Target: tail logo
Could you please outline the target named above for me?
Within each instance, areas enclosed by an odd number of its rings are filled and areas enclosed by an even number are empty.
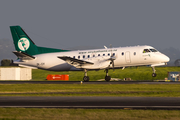
[[[29,50],[27,49],[30,47],[30,43],[28,39],[26,38],[21,38],[20,40],[19,38],[18,45],[19,49],[23,51]]]

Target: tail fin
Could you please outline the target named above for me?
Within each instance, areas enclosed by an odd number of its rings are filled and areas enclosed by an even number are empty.
[[[69,50],[54,49],[52,48],[39,47],[35,45],[35,44],[25,32],[20,26],[10,26],[10,28],[12,36],[14,43],[15,48],[17,51],[21,51],[27,54],[32,56],[33,55],[45,53],[58,52],[64,52]]]
[[[39,54],[37,46],[35,44],[24,31],[20,26],[10,26],[11,33],[13,38],[15,48],[17,51],[21,51],[26,53],[30,55],[34,55]]]

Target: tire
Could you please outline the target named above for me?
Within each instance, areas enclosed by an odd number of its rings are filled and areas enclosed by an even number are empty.
[[[84,82],[88,82],[89,81],[89,77],[88,76],[84,76],[83,78]]]
[[[153,72],[152,77],[156,77],[156,75],[158,74],[154,73]]]
[[[105,79],[108,83],[111,79],[111,77],[109,76],[105,76]]]

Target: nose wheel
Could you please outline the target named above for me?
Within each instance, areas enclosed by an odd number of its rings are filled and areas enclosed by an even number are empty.
[[[152,77],[156,77],[157,74],[156,73],[152,73]]]

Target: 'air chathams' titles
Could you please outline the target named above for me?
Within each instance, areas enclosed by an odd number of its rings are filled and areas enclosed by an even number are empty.
[[[112,49],[114,50],[101,50],[93,51],[83,52],[79,52],[79,54],[86,54],[89,53],[87,54],[92,53],[97,53],[106,52],[110,52],[117,51],[117,49]]]

